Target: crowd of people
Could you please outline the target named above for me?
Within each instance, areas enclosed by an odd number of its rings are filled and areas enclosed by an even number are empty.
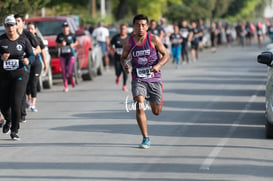
[[[243,23],[239,21],[236,25],[220,21],[213,21],[209,24],[205,23],[202,19],[190,22],[184,19],[182,21],[170,24],[167,24],[166,18],[162,17],[158,22],[152,18],[148,23],[148,28],[147,32],[157,36],[170,53],[172,59],[172,63],[178,68],[183,64],[193,63],[197,61],[199,57],[199,53],[209,47],[212,53],[216,52],[217,47],[222,46],[230,46],[234,45],[247,46],[251,46],[254,39],[257,39],[258,45],[260,48],[266,37],[269,37],[273,43],[273,21],[269,21],[266,23],[258,22],[254,24],[249,22]],[[109,58],[110,55],[109,50],[113,53],[113,63],[115,70],[115,81],[118,85],[122,76],[123,79],[122,90],[127,91],[127,74],[122,70],[120,62],[120,57],[123,47],[124,42],[128,41],[128,37],[134,32],[128,34],[128,24],[121,24],[117,33],[111,37],[108,29],[104,26],[102,22],[99,22],[97,26],[91,32],[95,40],[97,40],[102,49],[105,68],[108,70],[110,65]]]
[[[182,20],[181,22],[174,23],[168,26],[165,18],[161,18],[159,22],[152,20],[150,21],[150,25],[148,31],[149,32],[157,36],[161,39],[163,43],[169,50],[172,56],[172,61],[176,66],[178,68],[180,64],[193,62],[197,61],[199,53],[206,47],[209,47],[212,53],[216,52],[217,47],[222,46],[230,46],[234,45],[247,46],[251,46],[256,38],[259,47],[261,47],[264,40],[268,37],[273,44],[273,20],[268,20],[258,21],[257,23],[247,22],[244,23],[240,21],[235,25],[226,22],[218,21],[213,21],[209,24],[205,24],[203,20],[193,21]]]
[[[173,23],[171,26],[166,24],[166,18],[161,18],[159,23],[155,20],[149,20],[147,16],[140,14],[134,17],[133,22],[133,32],[129,35],[127,29],[127,24],[121,24],[119,27],[119,32],[110,39],[108,29],[100,22],[91,34],[101,47],[105,69],[108,70],[110,66],[108,52],[110,48],[114,53],[115,83],[119,84],[122,75],[123,79],[122,90],[127,92],[127,84],[128,74],[131,73],[132,77],[131,85],[133,98],[136,104],[136,119],[143,137],[140,148],[149,148],[151,143],[148,135],[147,122],[145,111],[143,107],[145,100],[149,101],[154,115],[159,115],[162,108],[162,103],[163,89],[160,69],[169,61],[171,55],[173,64],[178,68],[182,64],[198,61],[200,51],[204,49],[208,41],[210,45],[212,53],[216,52],[216,47],[223,45],[230,46],[237,42],[238,45],[245,46],[251,46],[254,38],[257,38],[258,46],[262,46],[262,41],[268,36],[273,44],[273,21],[267,24],[260,22],[255,23],[246,22],[244,25],[241,21],[235,26],[225,23],[223,26],[221,21],[211,23],[209,27],[204,24],[203,20],[189,22],[183,19],[180,23]],[[0,108],[5,120],[3,127],[3,133],[10,133],[11,139],[16,140],[21,139],[18,135],[20,123],[25,121],[26,109],[29,107],[31,111],[37,112],[36,104],[37,98],[37,82],[42,70],[42,63],[45,71],[47,69],[44,51],[45,46],[41,38],[36,35],[36,25],[30,22],[24,30],[24,17],[18,14],[16,15],[10,15],[5,18],[4,25],[6,33],[0,36],[0,54],[1,58],[0,65]],[[78,42],[74,34],[71,33],[67,22],[64,22],[60,31],[56,39],[56,48],[60,48],[60,57],[64,87],[64,92],[68,92],[68,77],[70,80],[72,87],[75,87],[75,81],[73,77],[73,68],[75,60],[76,47]]]
[[[39,112],[36,106],[37,96],[37,87],[39,78],[41,74],[42,68],[46,71],[47,67],[45,51],[45,46],[41,38],[36,33],[37,29],[34,23],[28,23],[26,30],[25,27],[24,15],[18,14],[6,16],[4,21],[5,33],[0,36],[0,54],[1,58],[0,65],[0,86],[1,90],[0,101],[0,109],[4,119],[0,118],[0,123],[3,128],[2,131],[5,134],[10,134],[11,139],[16,140],[21,140],[18,134],[21,122],[26,122],[27,109],[29,109],[33,112]],[[67,23],[65,21],[59,34],[56,39],[57,46],[60,50],[60,58],[63,76],[64,90],[66,93],[68,89],[67,71],[72,85],[73,88],[75,86],[75,82],[73,78],[73,69],[75,58],[75,47],[78,43],[74,34],[71,33]]]
[[[159,115],[162,108],[162,99],[163,89],[160,69],[169,61],[169,54],[165,46],[168,45],[160,41],[167,36],[160,37],[149,32],[149,21],[147,16],[141,14],[134,16],[133,23],[134,34],[128,35],[127,30],[127,24],[120,24],[120,32],[110,40],[109,34],[101,23],[98,28],[94,30],[93,35],[99,43],[102,49],[105,68],[108,69],[109,63],[107,49],[109,45],[115,53],[115,69],[116,81],[117,85],[123,72],[123,83],[122,90],[127,91],[126,83],[127,81],[127,74],[131,73],[132,77],[132,92],[134,100],[137,105],[136,114],[136,118],[143,137],[140,148],[150,148],[150,139],[148,135],[147,120],[144,110],[144,104],[145,100],[149,100],[153,114]],[[27,106],[34,112],[39,111],[36,107],[37,95],[37,80],[41,74],[42,66],[42,61],[45,65],[44,69],[46,70],[45,56],[43,51],[45,47],[40,37],[36,35],[36,25],[32,23],[27,24],[27,29],[24,29],[24,17],[18,14],[7,16],[4,21],[5,33],[0,36],[0,54],[1,58],[0,65],[0,110],[5,119],[2,130],[3,134],[10,134],[11,140],[20,140],[19,134],[20,123],[25,121],[26,112]],[[68,77],[73,88],[75,85],[72,72],[75,60],[75,47],[78,43],[75,35],[70,32],[67,22],[64,22],[60,31],[56,39],[56,46],[60,51],[60,58],[63,77],[64,88],[64,92],[68,91]]]
[[[145,100],[149,101],[154,115],[159,115],[162,107],[162,82],[160,74],[160,68],[168,62],[170,53],[173,63],[178,69],[181,64],[193,63],[197,61],[199,57],[199,53],[204,50],[205,47],[209,47],[212,53],[216,53],[216,48],[220,46],[230,46],[234,45],[245,46],[251,46],[254,39],[256,38],[260,48],[264,40],[268,36],[273,43],[273,20],[268,24],[257,22],[256,24],[248,22],[244,23],[240,22],[235,26],[228,23],[216,22],[213,21],[208,27],[202,20],[189,22],[183,19],[180,23],[174,23],[170,26],[166,25],[166,18],[161,18],[159,23],[155,20],[150,20],[144,15],[136,15],[133,21],[133,32],[129,36],[127,32],[127,24],[120,24],[120,32],[108,40],[108,44],[115,53],[114,58],[116,81],[117,85],[120,81],[121,75],[123,72],[123,85],[122,90],[127,90],[126,84],[127,78],[127,74],[131,72],[132,76],[132,81],[131,85],[133,98],[136,104],[136,119],[142,135],[143,139],[139,147],[142,148],[149,148],[151,143],[148,133],[147,124],[147,118],[143,107]],[[130,65],[132,70],[130,72]]]

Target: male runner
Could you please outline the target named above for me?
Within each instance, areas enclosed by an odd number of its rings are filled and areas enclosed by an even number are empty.
[[[147,121],[146,115],[144,109],[145,99],[149,100],[152,109],[153,115],[159,115],[161,111],[162,105],[162,93],[163,89],[161,79],[161,73],[160,71],[161,67],[167,63],[169,59],[169,55],[166,49],[162,43],[160,38],[147,32],[148,28],[148,17],[142,14],[134,16],[133,23],[134,34],[129,37],[129,41],[125,43],[123,47],[123,52],[121,56],[121,63],[126,73],[130,73],[129,66],[125,61],[129,55],[133,58],[131,59],[132,69],[132,92],[134,100],[136,103],[136,118],[143,137],[143,142],[138,146],[141,148],[150,148],[150,140],[148,136]],[[159,58],[157,51],[162,55],[160,59]]]
[[[25,23],[24,18],[25,17],[21,14],[15,14],[14,16],[16,20],[17,24],[17,33],[21,36],[26,39],[30,42],[32,47],[33,47],[33,52],[35,56],[41,53],[41,49],[39,45],[39,43],[33,34],[25,29],[24,28]],[[25,95],[22,99],[21,114],[21,118],[20,122],[26,122],[25,118],[27,114],[26,111],[26,106],[27,104],[26,97]]]
[[[116,34],[111,40],[112,49],[114,50],[115,54],[114,53],[115,64],[116,82],[116,84],[120,84],[119,83],[121,76],[122,73],[123,75],[123,82],[122,89],[123,91],[127,91],[127,85],[126,87],[127,78],[127,74],[123,69],[120,62],[121,52],[122,54],[123,46],[124,42],[128,41],[127,26],[126,24],[121,24],[120,27],[120,33]]]

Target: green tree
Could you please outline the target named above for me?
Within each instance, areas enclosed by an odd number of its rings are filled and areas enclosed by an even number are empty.
[[[140,0],[142,1],[138,1],[137,8],[137,13],[139,13],[147,15],[150,18],[148,19],[153,19],[157,20],[162,16],[162,12],[166,12],[167,10],[167,0]]]
[[[139,14],[143,14],[148,15],[149,19],[153,19],[158,20],[163,14],[165,12],[168,10],[167,6],[168,0],[143,0],[139,1],[133,0],[112,0],[113,8],[113,13],[115,16],[116,20],[120,20],[124,19],[131,20],[134,15]]]
[[[239,1],[233,0],[231,4],[228,9],[227,13],[223,15],[224,18],[228,18],[231,21],[244,20],[248,21],[253,20],[256,18],[264,16],[263,15],[263,11],[267,3],[267,0],[241,0]]]
[[[200,18],[204,19],[211,18],[212,14],[213,9],[214,11],[216,0],[181,0],[179,4],[175,2],[175,4],[173,1],[169,1],[169,6],[168,11],[164,14],[166,17],[172,21],[177,22],[181,21],[182,19],[186,19],[191,21],[194,20],[200,19]]]
[[[212,16],[211,18],[213,19],[221,17],[221,16],[227,12],[229,7],[232,3],[235,0],[217,0],[215,1],[214,2],[214,7],[212,11]]]
[[[10,14],[14,14],[18,13],[25,14],[30,13],[36,10],[40,9],[46,5],[50,0],[2,0],[0,3],[0,13],[1,21],[3,21],[3,19],[6,15]]]

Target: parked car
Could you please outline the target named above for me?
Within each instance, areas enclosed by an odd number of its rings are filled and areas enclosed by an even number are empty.
[[[48,68],[46,72],[45,72],[43,68],[42,69],[41,75],[39,81],[38,80],[38,84],[37,88],[39,92],[40,91],[43,89],[51,89],[53,85],[52,71],[51,68],[50,63],[51,65],[51,57],[48,48],[48,41],[44,39],[43,35],[41,33],[37,27],[37,34],[43,41],[46,47],[45,48],[46,59],[47,65]],[[4,26],[0,26],[0,34],[1,36],[4,32],[5,34],[5,30]],[[42,66],[44,66],[43,63]]]
[[[81,79],[86,80],[91,80],[97,72],[93,72],[92,66],[92,42],[90,36],[86,35],[85,31],[79,28],[79,27],[75,21],[72,17],[64,16],[57,16],[53,17],[39,17],[26,19],[26,22],[33,22],[39,29],[44,36],[45,39],[48,40],[49,53],[50,53],[52,59],[51,62],[51,66],[54,80],[56,78],[61,78],[61,69],[60,62],[59,51],[56,47],[56,38],[58,34],[62,31],[62,23],[67,22],[69,26],[71,32],[75,34],[77,39],[79,43],[76,49],[77,54],[76,55],[76,59],[74,68],[74,72],[75,82],[79,83]]]
[[[273,138],[273,61],[272,63],[273,57],[273,49],[270,49],[270,50],[262,52],[261,54],[257,56],[257,62],[263,64],[267,65],[268,67],[267,79],[265,91],[265,116],[266,120],[265,129],[265,133],[267,138]]]

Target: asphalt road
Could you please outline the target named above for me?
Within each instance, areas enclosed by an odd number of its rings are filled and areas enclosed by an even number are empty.
[[[157,117],[152,115],[150,110],[146,111],[148,119],[150,137],[152,144],[151,148],[146,150],[136,148],[142,139],[135,118],[130,91],[126,92],[121,91],[121,85],[115,85],[115,78],[113,69],[91,82],[82,82],[75,88],[66,93],[62,92],[62,84],[57,84],[50,90],[46,90],[38,95],[38,101],[37,106],[40,111],[36,113],[28,112],[27,123],[21,124],[20,135],[21,141],[16,142],[10,140],[9,135],[0,134],[0,180],[11,181],[33,180],[37,181],[58,180],[68,181],[81,180],[95,180],[102,181],[106,180],[143,181],[174,181],[178,180],[195,181],[210,181],[217,180],[232,181],[273,180],[273,141],[265,139],[264,116],[264,90],[267,72],[267,67],[256,62],[256,57],[263,49],[252,47],[221,47],[214,54],[207,50],[201,53],[197,63],[183,64],[177,70],[171,61],[163,68],[164,89],[163,108],[162,114]]]

